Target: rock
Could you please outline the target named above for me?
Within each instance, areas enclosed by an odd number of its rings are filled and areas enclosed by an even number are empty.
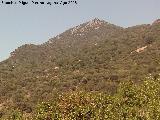
[[[57,70],[60,68],[58,67],[53,68],[56,70]]]
[[[158,19],[152,23],[152,25],[156,24],[160,24],[160,19]]]

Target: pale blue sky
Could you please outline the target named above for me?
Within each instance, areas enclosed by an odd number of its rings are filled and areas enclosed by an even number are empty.
[[[9,55],[9,53],[18,47],[26,43],[33,43],[37,44],[45,42],[50,38],[66,30],[71,27],[90,20],[96,17],[107,21],[114,24],[124,27],[133,26],[139,24],[146,24],[151,23],[156,19],[160,18],[160,0],[77,0],[78,4],[77,5],[73,4],[64,6],[60,5],[55,6],[55,5],[50,6],[46,5],[34,5],[32,4],[23,6],[21,5],[4,5],[0,4],[0,61],[6,59]],[[49,1],[58,1],[56,0],[46,0]],[[39,1],[47,1],[45,0],[36,0]]]

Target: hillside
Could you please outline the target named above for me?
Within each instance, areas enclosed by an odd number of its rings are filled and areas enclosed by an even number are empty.
[[[61,34],[40,45],[28,44],[21,46],[11,53],[10,57],[6,60],[0,63],[0,112],[13,108],[17,108],[27,113],[31,113],[34,109],[35,104],[39,102],[54,99],[55,94],[70,91],[80,90],[104,92],[110,94],[115,94],[117,91],[117,85],[121,82],[132,80],[139,85],[147,76],[152,75],[154,79],[158,78],[160,71],[160,23],[158,19],[153,24],[139,25],[127,28],[123,28],[98,19],[97,18],[86,23],[81,24],[64,32]]]

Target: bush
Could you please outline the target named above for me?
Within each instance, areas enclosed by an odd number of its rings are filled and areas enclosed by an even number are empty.
[[[104,93],[94,92],[87,92],[77,91],[64,94],[60,95],[58,99],[53,103],[43,103],[38,107],[36,116],[34,117],[38,120],[53,120],[57,119],[64,120],[111,120],[127,119],[133,120],[156,120],[160,119],[160,82],[158,78],[156,81],[151,78],[149,80],[145,80],[143,84],[137,85],[136,85],[132,82],[121,83],[119,87],[118,91],[115,95],[111,96]]]
[[[120,83],[119,87],[116,94],[112,95],[106,94],[107,93],[98,92],[92,91],[94,92],[78,91],[73,91],[64,93],[57,96],[55,96],[54,100],[49,102],[43,102],[39,104],[38,105],[35,111],[33,111],[31,115],[33,120],[121,120],[125,119],[132,120],[159,120],[160,118],[160,78],[154,79],[154,77],[149,76],[143,83],[139,84],[135,84],[131,81]],[[24,114],[23,116],[21,111],[15,110],[16,111],[12,111],[8,120],[23,120],[24,118]]]

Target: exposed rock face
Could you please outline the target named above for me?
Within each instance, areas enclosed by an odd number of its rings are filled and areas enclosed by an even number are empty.
[[[143,46],[145,47],[138,48],[137,50],[134,50],[138,53],[142,52],[142,50],[143,52],[146,47],[147,49],[147,46]]]

